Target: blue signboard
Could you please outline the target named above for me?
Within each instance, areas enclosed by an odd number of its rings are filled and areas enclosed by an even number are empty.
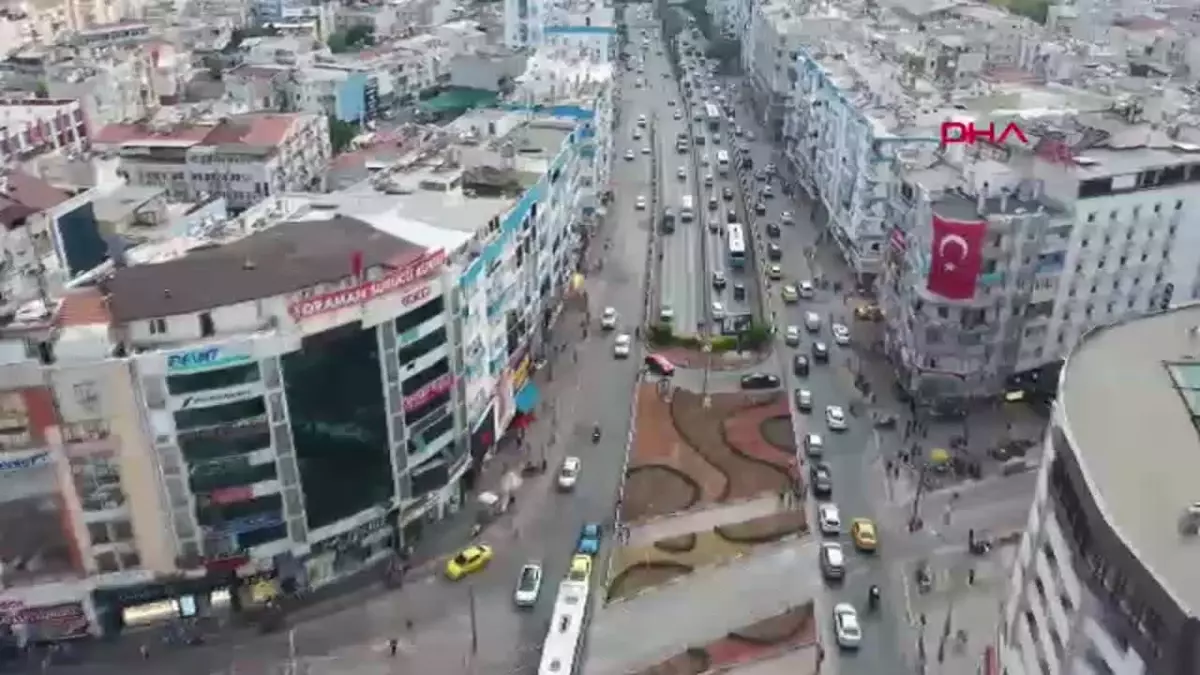
[[[167,368],[169,373],[178,373],[220,368],[246,363],[251,360],[251,356],[246,354],[225,354],[220,347],[211,347],[202,349],[171,354],[167,356]]]

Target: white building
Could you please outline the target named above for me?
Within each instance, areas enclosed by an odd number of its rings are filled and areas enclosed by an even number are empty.
[[[567,47],[580,50],[582,58],[607,61],[613,58],[616,34],[614,9],[611,4],[597,0],[504,0],[505,45],[514,48],[536,48],[544,46]]]
[[[77,100],[29,98],[27,99],[0,101],[0,167],[14,160],[26,160],[39,155],[60,151],[67,153],[82,153],[90,147],[90,134],[87,120]]]
[[[1194,401],[1199,373],[1195,364],[1200,310],[1194,305],[1098,328],[1082,338],[1067,359],[1057,393],[1053,422],[1048,432],[1034,502],[1002,606],[995,671],[1013,675],[1107,673],[1122,675],[1193,673],[1200,670],[1196,625],[1200,600],[1195,583],[1195,540],[1200,518],[1192,477],[1199,470],[1200,444],[1195,426],[1200,410]],[[1150,432],[1155,442],[1144,443]]]
[[[117,124],[106,127],[97,134],[97,148],[117,153],[121,160],[120,171],[131,185],[165,188],[171,200],[196,201],[201,195],[226,197],[232,209],[244,209],[267,197],[289,191],[313,188],[321,184],[324,169],[331,153],[327,118],[323,115],[302,113],[286,114],[252,113],[214,121],[153,124]]]

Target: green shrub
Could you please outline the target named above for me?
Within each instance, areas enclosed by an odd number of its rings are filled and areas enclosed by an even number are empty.
[[[669,324],[661,323],[650,326],[648,333],[648,338],[651,343],[656,345],[663,346],[672,344],[674,340],[672,328]]]
[[[716,336],[710,341],[712,352],[719,353],[738,350],[738,341],[736,337],[730,336]]]

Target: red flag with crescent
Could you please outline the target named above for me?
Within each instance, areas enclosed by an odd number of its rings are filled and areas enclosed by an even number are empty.
[[[974,297],[977,279],[982,267],[983,257],[983,245],[986,235],[986,223],[982,221],[964,221],[948,219],[934,214],[931,264],[926,287],[930,292],[951,300],[966,300]]]

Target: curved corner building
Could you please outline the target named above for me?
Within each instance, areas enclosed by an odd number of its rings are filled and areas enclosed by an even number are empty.
[[[1093,330],[1083,339],[1065,363],[1033,509],[1012,575],[998,642],[999,671],[1014,675],[1068,674],[1185,675],[1200,673],[1200,535],[1200,433],[1200,306],[1189,306]]]

